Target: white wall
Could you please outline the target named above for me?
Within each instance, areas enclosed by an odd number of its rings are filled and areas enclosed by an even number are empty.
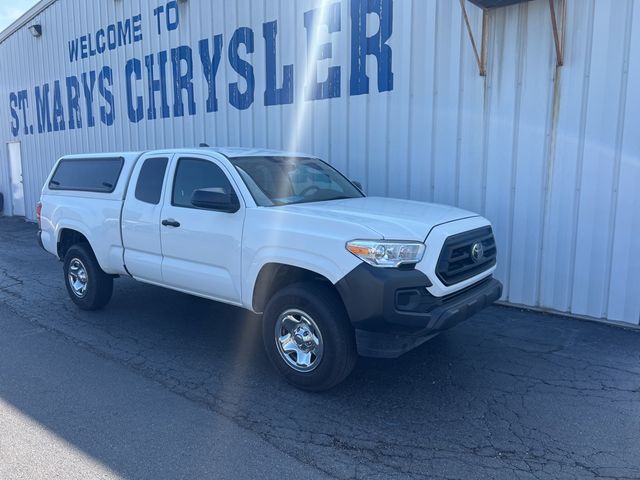
[[[0,44],[0,117],[7,120],[0,132],[5,142],[21,139],[28,215],[32,218],[40,187],[56,157],[68,153],[197,145],[202,140],[214,145],[260,146],[304,150],[324,157],[365,185],[368,193],[455,204],[484,214],[493,222],[500,250],[498,276],[505,284],[505,301],[637,324],[640,319],[640,141],[637,116],[640,109],[640,4],[633,0],[568,0],[565,65],[557,70],[547,1],[540,0],[491,12],[488,77],[480,78],[456,0],[394,0],[391,40],[394,90],[378,93],[375,58],[368,57],[369,95],[350,96],[351,52],[350,0],[340,0],[341,30],[331,35],[321,29],[319,42],[333,42],[333,59],[319,63],[318,78],[325,78],[329,64],[341,66],[341,97],[308,102],[303,99],[307,42],[303,13],[330,1],[292,0],[189,0],[181,5],[179,28],[157,35],[153,8],[165,2],[59,0],[36,17],[43,27],[43,37],[34,39],[24,27]],[[28,121],[36,125],[34,87],[86,71],[100,69],[108,64],[114,71],[115,124],[65,131],[12,136],[8,93],[28,90]],[[130,59],[181,45],[192,46],[196,115],[131,123],[127,114],[125,63]],[[143,41],[70,64],[67,41],[141,12]],[[254,29],[255,54],[241,56],[249,59],[255,69],[255,102],[242,112],[229,105],[226,85],[239,80],[241,90],[245,84],[229,64],[227,49],[234,30],[242,25]],[[294,64],[295,103],[264,107],[265,62],[262,22],[278,20],[278,86],[282,81],[282,65]],[[198,53],[198,40],[223,34],[222,59],[216,81],[219,111],[205,112],[207,90]],[[6,144],[0,150],[0,190],[8,196]],[[470,19],[479,35],[481,14],[469,4]],[[377,15],[368,15],[369,36],[379,29]],[[167,72],[170,107],[172,102],[171,59]],[[148,100],[143,82],[136,82],[136,91]],[[96,91],[95,108],[106,104]]]

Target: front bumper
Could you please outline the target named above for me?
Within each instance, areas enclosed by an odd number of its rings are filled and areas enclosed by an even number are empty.
[[[444,297],[434,297],[427,290],[431,283],[427,276],[418,270],[384,269],[362,264],[351,272],[336,284],[356,332],[356,338],[359,354],[364,356],[385,357],[391,358],[396,357],[418,346],[439,333],[460,323],[500,298],[502,291],[502,284],[491,277],[485,278],[463,290]]]

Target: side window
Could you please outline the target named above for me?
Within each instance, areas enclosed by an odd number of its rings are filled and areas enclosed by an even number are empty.
[[[160,201],[163,182],[168,161],[168,158],[150,158],[145,159],[139,174],[135,192],[135,198],[143,202],[157,205]]]
[[[203,159],[181,158],[178,162],[175,175],[172,198],[172,205],[181,207],[194,208],[191,203],[191,199],[194,191],[201,189],[218,189],[222,192],[229,193],[235,193],[227,177],[220,167],[214,163]]]
[[[49,183],[49,188],[53,190],[71,190],[110,193],[114,191],[124,162],[122,158],[100,158],[78,159],[74,158],[61,160]]]

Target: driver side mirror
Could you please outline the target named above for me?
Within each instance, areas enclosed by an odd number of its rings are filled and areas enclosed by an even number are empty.
[[[240,207],[240,204],[237,196],[234,191],[230,193],[219,188],[211,188],[209,189],[200,189],[193,192],[191,199],[191,204],[195,207],[204,209],[213,210],[229,213],[234,213],[238,211]]]
[[[359,181],[353,180],[351,180],[351,183],[355,186],[364,194],[364,189],[362,185]]]

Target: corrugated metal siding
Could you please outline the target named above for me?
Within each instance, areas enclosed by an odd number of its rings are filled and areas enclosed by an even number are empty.
[[[505,284],[505,301],[638,324],[640,315],[640,138],[636,116],[640,108],[640,5],[635,0],[568,0],[565,65],[557,70],[547,2],[542,0],[491,11],[488,77],[480,78],[457,2],[448,0],[394,0],[392,36],[394,91],[378,93],[375,59],[369,58],[367,71],[371,82],[371,94],[348,97],[351,49],[350,1],[341,0],[342,31],[321,39],[333,41],[333,65],[341,65],[341,98],[311,102],[302,100],[306,54],[305,12],[323,3],[318,0],[191,0],[181,5],[180,29],[157,36],[151,6],[143,2],[59,0],[36,17],[43,26],[43,37],[35,40],[24,27],[0,44],[0,118],[9,119],[8,93],[27,87],[33,103],[33,86],[108,64],[115,71],[116,123],[110,128],[97,123],[95,128],[18,137],[22,142],[27,209],[31,219],[41,186],[57,156],[68,153],[197,145],[201,140],[216,145],[262,146],[306,151],[329,159],[339,168],[363,182],[368,193],[447,203],[480,212],[492,220],[501,252],[497,275]],[[123,69],[127,59],[183,44],[193,47],[197,116],[128,123]],[[142,11],[145,41],[70,65],[67,56],[67,40]],[[238,111],[227,102],[227,84],[239,78],[227,61],[228,40],[239,25],[254,28],[255,53],[249,56],[256,72],[255,104],[246,111]],[[261,23],[278,19],[278,85],[284,64],[294,63],[296,98],[294,105],[263,107],[265,57]],[[220,33],[224,35],[223,56],[217,79],[218,113],[205,113],[206,86],[198,62],[197,41]],[[0,151],[0,190],[8,197],[6,145]],[[481,12],[469,5],[470,20],[478,35],[481,28]],[[379,26],[374,15],[368,15],[368,32],[375,32]],[[319,79],[327,75],[327,61],[318,70]],[[6,142],[13,139],[8,127],[1,132]],[[146,95],[140,82],[137,94]]]

